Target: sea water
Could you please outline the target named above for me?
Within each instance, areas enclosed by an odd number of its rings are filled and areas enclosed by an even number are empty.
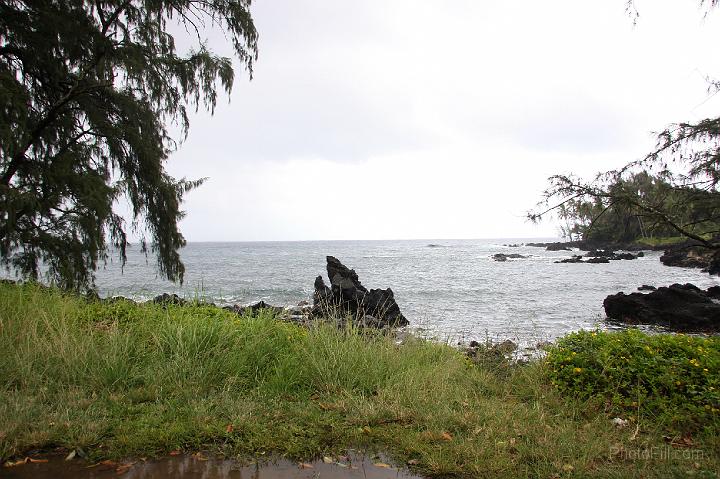
[[[190,243],[180,252],[186,271],[183,286],[159,279],[153,257],[147,257],[136,248],[129,248],[127,262],[123,270],[115,260],[97,272],[97,285],[101,296],[121,295],[138,300],[146,300],[164,292],[175,293],[187,298],[200,298],[220,305],[253,303],[262,300],[273,305],[288,306],[312,298],[314,277],[322,274],[326,278],[326,255],[332,255],[356,272],[366,288],[392,288],[401,310],[411,323],[410,328],[421,334],[448,342],[509,338],[526,344],[553,339],[574,330],[608,327],[602,305],[605,296],[622,291],[630,294],[643,284],[658,286],[690,282],[702,288],[720,284],[720,279],[697,270],[663,266],[659,260],[660,252],[646,252],[645,257],[634,260],[612,261],[608,264],[555,264],[557,260],[579,253],[566,251],[551,252],[539,247],[509,247],[504,245],[536,240],[496,239],[489,240],[327,241],[289,242],[232,242]],[[518,253],[530,257],[500,262],[491,259],[495,253]]]

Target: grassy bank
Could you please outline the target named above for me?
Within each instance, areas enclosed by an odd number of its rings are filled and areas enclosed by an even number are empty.
[[[561,363],[542,361],[516,366],[488,353],[473,361],[450,347],[411,338],[400,346],[386,336],[320,326],[307,330],[266,317],[240,317],[210,306],[162,306],[91,302],[38,287],[1,284],[0,289],[0,457],[4,460],[32,448],[56,446],[81,447],[96,458],[162,455],[174,450],[207,450],[230,456],[286,455],[300,460],[357,446],[386,451],[399,463],[410,462],[417,472],[438,477],[687,477],[714,477],[720,469],[717,416],[680,407],[674,402],[661,406],[661,413],[620,400],[635,389],[588,392],[579,373],[566,377],[560,371],[592,368],[592,355],[583,355],[583,340],[560,347],[550,355]],[[610,420],[617,414],[630,421],[624,429],[614,426]],[[588,363],[581,366],[572,363],[578,355]]]

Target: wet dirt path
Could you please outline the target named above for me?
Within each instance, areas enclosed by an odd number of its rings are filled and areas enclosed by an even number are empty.
[[[297,463],[282,459],[273,462],[244,465],[232,460],[211,458],[200,454],[189,456],[178,456],[146,461],[107,461],[96,464],[90,464],[79,461],[65,461],[63,457],[53,456],[33,456],[33,462],[28,460],[12,466],[0,468],[0,477],[10,479],[104,479],[121,477],[125,479],[287,479],[422,479],[406,470],[396,468],[385,462],[383,457],[374,457],[357,454],[335,458],[327,458],[309,463]]]

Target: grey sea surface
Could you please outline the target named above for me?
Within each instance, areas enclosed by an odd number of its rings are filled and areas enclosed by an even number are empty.
[[[153,257],[147,258],[136,248],[130,248],[124,270],[116,261],[108,264],[97,273],[97,286],[102,297],[120,295],[144,301],[164,292],[175,293],[187,298],[201,298],[219,304],[247,304],[263,300],[274,305],[293,305],[312,296],[314,278],[321,274],[325,277],[326,255],[332,255],[357,272],[362,283],[369,288],[392,288],[401,309],[410,322],[410,329],[425,336],[448,342],[511,339],[527,344],[549,340],[580,329],[607,328],[602,303],[605,296],[622,291],[630,294],[643,284],[658,286],[690,282],[702,288],[720,284],[720,279],[694,269],[667,267],[659,263],[660,252],[647,252],[644,258],[611,262],[607,264],[554,264],[556,260],[579,253],[566,251],[552,252],[539,247],[508,247],[502,245],[538,241],[525,239],[497,239],[493,240],[429,240],[190,243],[180,252],[186,268],[183,286],[159,279]],[[491,259],[494,253],[518,253],[532,257],[501,262]]]

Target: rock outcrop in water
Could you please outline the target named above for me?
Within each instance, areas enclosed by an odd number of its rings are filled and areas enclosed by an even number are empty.
[[[222,309],[241,316],[256,316],[263,311],[270,311],[276,318],[306,326],[315,321],[325,319],[337,320],[342,324],[349,316],[356,326],[378,328],[399,327],[407,325],[408,321],[401,312],[391,289],[368,289],[363,286],[354,270],[348,268],[333,256],[327,256],[327,270],[330,281],[330,287],[326,286],[321,275],[315,281],[314,296],[312,305],[307,301],[302,301],[295,306],[279,307],[261,301],[248,305],[234,304],[222,306]],[[201,305],[219,307],[212,303],[186,300],[176,294],[162,293],[147,302],[167,307],[170,305],[181,306]],[[101,301],[115,302],[132,300],[121,297],[116,297]],[[89,299],[100,299],[94,297]]]
[[[499,253],[492,255],[492,259],[496,261],[503,262],[508,260],[509,259],[525,259],[531,257],[515,253],[509,254]]]
[[[651,245],[635,242],[614,242],[590,240],[580,240],[576,241],[543,243],[526,243],[526,246],[537,247],[541,247],[551,251],[569,251],[574,249],[578,249],[582,251],[603,250],[616,250],[631,251],[654,250],[660,251],[666,249],[663,246]]]
[[[595,258],[605,258],[612,261],[619,260],[633,260],[639,257],[644,257],[644,252],[640,251],[635,255],[629,252],[623,253],[617,253],[612,250],[607,249],[605,250],[592,250],[587,253],[584,257]]]
[[[668,287],[661,287],[656,290],[646,294],[638,293],[625,294],[621,292],[617,294],[608,296],[603,303],[606,314],[609,318],[633,324],[649,324],[663,326],[676,331],[720,331],[720,304],[712,300],[720,297],[720,287],[712,287],[704,291],[689,283],[684,285],[674,284]]]
[[[665,265],[670,266],[692,268],[703,268],[703,272],[707,272],[711,275],[720,275],[720,251],[698,246],[691,247],[677,247],[666,250],[659,260]]]
[[[571,251],[570,247],[563,243],[551,243],[546,245],[546,250],[549,251]],[[534,246],[536,244],[529,243],[528,245],[530,246]]]
[[[180,297],[176,294],[163,293],[163,294],[156,296],[152,301],[153,303],[158,304],[166,305],[170,304],[177,305],[182,305],[186,304],[186,300]]]
[[[355,271],[346,267],[336,258],[332,256],[327,256],[327,272],[331,287],[327,287],[321,275],[317,277],[314,284],[313,309],[313,316],[328,317],[342,317],[350,315],[355,323],[362,326],[379,327],[398,327],[407,325],[408,321],[401,312],[395,300],[393,291],[389,288],[385,289],[366,289],[361,283]]]
[[[281,314],[285,312],[285,308],[271,305],[262,300],[258,302],[247,306],[236,305],[226,306],[222,308],[240,315],[248,315],[253,316],[257,315],[260,311],[265,310],[269,310],[276,314]]]
[[[628,260],[633,260],[639,257],[643,257],[644,253],[640,252],[635,255],[631,253],[617,253],[611,250],[592,250],[585,255],[584,257],[580,255],[574,255],[570,258],[566,258],[555,262],[556,263],[578,263],[601,264],[605,264],[611,261]]]

